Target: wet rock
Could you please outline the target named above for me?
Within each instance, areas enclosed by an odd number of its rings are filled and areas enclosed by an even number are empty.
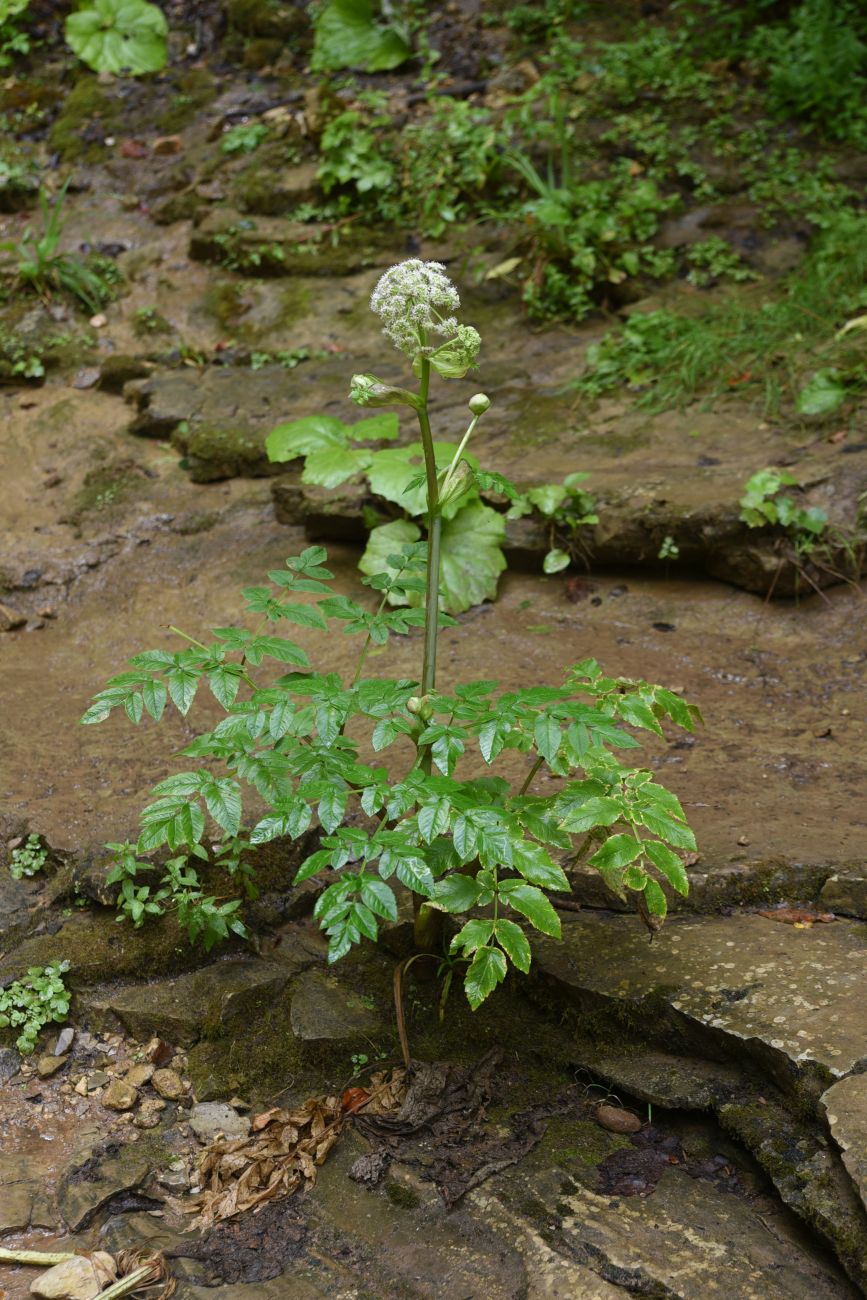
[[[309,38],[309,24],[304,13],[290,0],[270,0],[266,3],[261,0],[223,0],[223,8],[230,25],[244,36],[284,40]]]
[[[288,166],[278,156],[275,166],[269,166],[266,158],[260,157],[257,151],[256,159],[233,178],[231,202],[246,212],[265,216],[291,214],[300,204],[314,200],[320,191],[318,179],[319,164],[314,161]]]
[[[124,1077],[126,1082],[136,1088],[140,1088],[149,1082],[154,1075],[155,1067],[149,1063],[135,1064],[127,1071]]]
[[[93,1092],[108,1085],[110,1081],[110,1076],[103,1070],[94,1070],[85,1077],[85,1084],[87,1092]]]
[[[160,1097],[166,1100],[177,1100],[186,1095],[187,1089],[182,1079],[173,1069],[163,1068],[155,1071],[151,1079],[151,1085]]]
[[[642,1121],[633,1113],[619,1107],[603,1104],[596,1108],[595,1117],[600,1126],[613,1133],[628,1134],[636,1133],[642,1128]]]
[[[842,1154],[842,1160],[863,1204],[867,1210],[867,1074],[861,1073],[846,1078],[836,1083],[823,1095],[821,1102],[830,1131]]]
[[[214,963],[204,971],[191,973],[173,980],[133,986],[110,993],[101,1005],[112,1012],[132,1036],[141,1041],[158,1033],[177,1044],[192,1045],[201,1037],[207,1024],[211,1033],[228,1026],[277,998],[288,979],[287,972],[275,963],[240,959]]]
[[[696,1042],[712,1043],[740,1059],[746,1057],[766,1070],[786,1089],[798,1075],[813,1076],[816,1066],[838,1078],[867,1060],[867,1027],[860,1012],[867,957],[863,926],[851,921],[797,930],[750,914],[672,920],[651,948],[631,917],[565,917],[562,944],[542,939],[536,944],[537,969],[566,992],[586,1001],[592,998],[638,1009],[653,989],[656,1012]],[[792,988],[805,991],[795,1000]]]
[[[472,1213],[512,1243],[536,1278],[565,1276],[559,1270],[577,1266],[586,1272],[574,1294],[590,1297],[641,1294],[677,1297],[681,1300],[707,1300],[711,1295],[737,1296],[739,1300],[761,1300],[778,1295],[791,1300],[853,1300],[852,1290],[837,1269],[799,1237],[790,1220],[765,1198],[754,1205],[745,1197],[722,1193],[710,1182],[692,1178],[673,1168],[663,1172],[651,1196],[613,1197],[594,1191],[591,1174],[576,1162],[552,1166],[550,1150],[543,1145],[534,1168],[522,1167],[470,1195]],[[570,1288],[541,1294],[573,1295]]]
[[[58,1192],[58,1206],[65,1222],[72,1232],[76,1232],[86,1227],[103,1207],[119,1194],[140,1187],[150,1172],[149,1161],[135,1151],[124,1148],[113,1155],[104,1153],[74,1157],[63,1174]]]
[[[20,1183],[12,1185],[0,1184],[0,1234],[24,1231],[30,1224],[36,1189],[35,1185]]]
[[[153,369],[153,365],[139,358],[121,354],[114,354],[104,359],[99,367],[98,378],[99,388],[106,392],[120,394],[128,382],[147,377]]]
[[[66,1026],[59,1034],[53,1050],[54,1056],[60,1056],[68,1052],[75,1038],[75,1029],[70,1026]]]
[[[203,1102],[193,1106],[187,1118],[190,1127],[201,1142],[206,1145],[212,1142],[219,1132],[228,1137],[245,1137],[250,1131],[251,1123],[249,1119],[240,1115],[232,1108],[225,1103],[217,1102]]]
[[[346,1040],[350,1041],[376,1033],[382,1028],[378,1015],[366,1005],[358,995],[334,978],[315,971],[307,971],[294,984],[291,1008],[291,1020],[292,1030],[296,1037],[305,1042]]]
[[[126,1080],[114,1079],[105,1089],[101,1099],[103,1106],[109,1109],[122,1112],[131,1110],[135,1105],[138,1098],[138,1090]]]
[[[0,1087],[14,1077],[19,1072],[21,1065],[21,1058],[17,1051],[13,1048],[7,1047],[0,1047]]]
[[[26,622],[26,616],[9,606],[4,604],[0,604],[0,632],[11,632],[23,626]]]
[[[89,910],[63,919],[62,924],[52,933],[35,934],[7,948],[0,957],[0,983],[7,975],[14,977],[29,966],[45,966],[61,953],[71,962],[66,985],[82,992],[82,1004],[88,1007],[90,995],[83,991],[99,981],[129,978],[146,969],[155,976],[200,966],[207,960],[207,954],[190,946],[173,917],[155,918],[152,923],[136,934],[136,943],[130,943],[126,934],[117,924],[113,914]]]
[[[785,1202],[831,1242],[856,1281],[867,1280],[867,1223],[840,1162],[816,1127],[795,1116],[814,1103],[826,1079],[859,1068],[867,1056],[867,1030],[858,1011],[867,952],[861,925],[844,922],[804,929],[780,925],[757,916],[738,914],[726,917],[672,920],[650,949],[631,919],[599,916],[563,919],[564,944],[539,943],[536,948],[537,968],[576,1004],[598,1016],[625,1018],[640,1036],[666,1042],[677,1055],[668,1059],[673,1078],[666,1079],[664,1057],[652,1056],[643,1086],[640,1048],[631,1072],[610,1048],[604,1076],[614,1085],[637,1081],[636,1094],[666,1100],[686,1093],[715,1106],[722,1125],[755,1155]],[[711,1059],[707,1068],[680,1076],[675,1062],[692,1050]],[[712,1061],[722,1056],[727,1063],[714,1083]],[[592,1047],[587,1061],[593,1069]]]
[[[822,904],[837,913],[862,919],[867,919],[867,878],[862,874],[839,872],[829,877],[821,890],[820,899]]]
[[[47,1054],[40,1057],[37,1063],[37,1073],[39,1078],[44,1079],[50,1078],[61,1070],[66,1064],[69,1059],[69,1055],[57,1055]]]
[[[32,1294],[48,1300],[93,1300],[116,1276],[113,1258],[105,1252],[97,1251],[88,1257],[77,1255],[68,1260],[54,1266],[35,1280],[29,1288]]]
[[[156,1128],[160,1123],[164,1112],[167,1108],[167,1103],[161,1098],[145,1098],[141,1103],[134,1117],[134,1123],[137,1128],[144,1129]]]

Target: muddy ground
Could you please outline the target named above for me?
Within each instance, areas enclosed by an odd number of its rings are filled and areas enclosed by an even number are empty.
[[[201,186],[198,149],[248,101],[235,83],[179,132],[181,155],[138,162],[118,154],[77,166],[67,239],[120,245],[126,292],[89,328],[68,309],[60,324],[88,336],[37,385],[14,382],[0,390],[0,600],[8,629],[0,633],[0,785],[6,846],[35,831],[53,850],[47,873],[28,882],[0,875],[0,982],[58,957],[70,960],[73,1040],[56,1053],[57,1026],[26,1061],[7,1046],[0,1053],[0,1232],[3,1245],[165,1249],[184,1297],[249,1300],[343,1297],[545,1298],[856,1297],[867,1283],[866,1040],[862,1014],[867,911],[864,592],[852,581],[768,603],[776,552],[749,539],[736,518],[744,478],[767,463],[795,465],[814,502],[847,513],[865,484],[857,428],[833,442],[827,431],[765,418],[743,398],[650,417],[627,396],[585,408],[562,389],[603,325],[531,327],[514,293],[471,281],[466,249],[422,244],[407,251],[446,258],[485,341],[479,373],[435,394],[437,433],[454,437],[467,395],[484,388],[495,402],[476,449],[482,462],[528,484],[584,469],[602,503],[587,567],[543,577],[537,539],[501,579],[498,600],[470,610],[442,637],[441,682],[495,674],[504,686],[555,681],[569,664],[593,654],[609,672],[666,683],[702,708],[704,728],[649,745],[649,762],[681,799],[698,838],[689,894],[653,944],[588,870],[576,870],[562,944],[538,943],[534,978],[513,982],[472,1017],[455,992],[441,1028],[431,985],[409,980],[408,1023],[415,1057],[462,1066],[469,1080],[461,1114],[393,1140],[350,1122],[312,1189],[201,1234],[191,1228],[187,1197],[201,1143],[192,1120],[218,1102],[223,1123],[336,1090],[399,1059],[390,990],[393,961],[408,951],[405,924],[331,973],[310,915],[313,894],[289,889],[293,850],[281,845],[263,862],[264,900],[249,916],[256,942],[205,956],[165,923],[134,936],[105,905],[103,843],[133,837],[149,786],[175,769],[171,753],[195,733],[184,720],[78,727],[89,697],[137,650],[171,644],[170,624],[196,635],[239,617],[239,592],[307,543],[303,522],[282,523],[290,475],[274,475],[261,450],[273,424],[320,410],[349,417],[348,377],[374,367],[393,377],[365,302],[380,271],[399,252],[384,239],[281,278],[248,277],[209,262],[208,225],[224,218],[204,193],[186,215],[159,204]],[[354,543],[327,541],[340,590],[364,600]],[[634,1113],[643,1127],[634,1137],[608,1131],[595,1112],[605,1100]],[[297,368],[249,367],[249,348],[310,350]],[[347,668],[352,648],[300,632],[315,662]],[[417,673],[419,639],[393,641],[388,673]],[[169,325],[160,347],[141,328],[140,308],[155,308]],[[28,1295],[29,1273],[0,1269],[10,1300]],[[157,1091],[147,1047],[156,1036],[170,1080]],[[349,1170],[379,1152],[381,1177],[364,1184]],[[665,535],[678,536],[682,557],[665,565],[656,555]],[[129,1105],[111,1108],[121,1082]]]

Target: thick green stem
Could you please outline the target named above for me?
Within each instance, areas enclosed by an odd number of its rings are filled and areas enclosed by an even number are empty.
[[[439,599],[441,520],[435,455],[428,411],[428,399],[431,367],[428,358],[422,358],[419,396],[420,404],[417,414],[423,446],[427,487],[428,525],[427,584],[426,588],[424,654],[422,681],[422,691],[425,695],[435,687]]]
[[[422,682],[422,693],[427,694],[435,688],[440,584],[440,549],[442,520],[439,502],[436,461],[428,411],[428,399],[431,368],[429,359],[423,357],[421,365],[418,418],[424,452],[428,505],[428,524],[424,651]],[[414,935],[416,946],[420,951],[436,951],[441,945],[443,920],[442,913],[429,907],[420,899],[415,902]],[[432,764],[430,746],[423,746],[419,758],[419,764],[423,771],[430,773]]]

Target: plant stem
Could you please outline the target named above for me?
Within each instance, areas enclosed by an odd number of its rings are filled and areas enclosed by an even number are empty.
[[[42,1252],[27,1250],[15,1250],[0,1248],[0,1263],[21,1264],[47,1268],[66,1262],[75,1257],[73,1253],[47,1252]]]
[[[534,762],[523,783],[518,793],[519,797],[525,795],[532,781],[544,763],[543,756],[538,756]]]
[[[440,550],[442,518],[439,503],[436,462],[428,410],[428,402],[431,368],[429,358],[422,358],[419,394],[420,402],[417,412],[424,454],[427,488],[428,526],[423,673],[421,687],[424,696],[435,688],[440,584]],[[443,918],[441,913],[428,907],[423,901],[415,899],[414,936],[417,948],[423,951],[434,951],[441,942]],[[430,745],[424,745],[419,752],[419,766],[424,773],[431,774],[432,756]]]
[[[435,688],[439,601],[441,517],[437,479],[437,470],[428,410],[428,399],[431,367],[428,358],[422,358],[419,396],[421,404],[417,412],[423,447],[427,487],[428,517],[427,562],[425,615],[424,654],[422,681],[422,692],[426,694]]]

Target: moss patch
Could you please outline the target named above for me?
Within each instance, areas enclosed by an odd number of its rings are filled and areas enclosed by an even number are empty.
[[[94,76],[86,75],[80,78],[64,100],[62,109],[49,131],[49,144],[65,161],[78,160],[90,161],[100,158],[106,150],[102,142],[105,135],[110,134],[122,125],[122,108],[118,101],[112,98]]]
[[[155,127],[165,133],[177,132],[192,122],[202,109],[214,99],[217,93],[217,84],[215,79],[205,68],[191,68],[173,77],[173,83],[164,102],[168,105],[155,117]]]

